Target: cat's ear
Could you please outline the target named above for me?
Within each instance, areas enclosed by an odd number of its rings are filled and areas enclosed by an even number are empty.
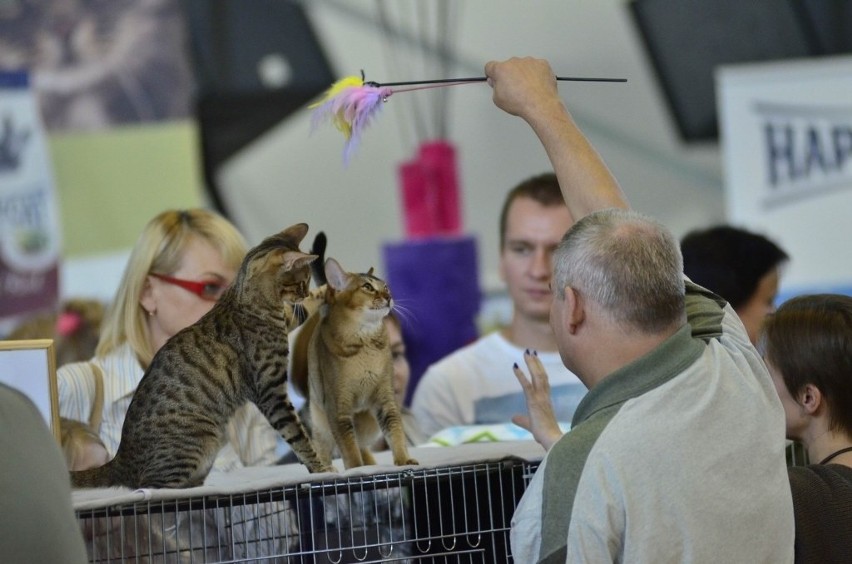
[[[373,276],[374,268],[375,267],[370,267],[367,273],[368,276]]]
[[[349,279],[349,275],[334,258],[328,258],[325,264],[325,272],[328,284],[336,290],[341,291],[346,288]]]
[[[286,251],[282,256],[282,261],[283,265],[286,270],[295,270],[309,265],[313,261],[317,259],[317,255],[311,255],[296,251]]]
[[[308,230],[308,225],[305,223],[300,223],[290,226],[280,233],[285,237],[294,239],[298,243],[302,241]]]

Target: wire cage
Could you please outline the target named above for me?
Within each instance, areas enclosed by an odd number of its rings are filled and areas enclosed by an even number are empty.
[[[321,563],[414,562],[471,563],[512,562],[509,544],[510,521],[515,508],[539,463],[512,458],[500,460],[359,476],[343,476],[328,480],[293,484],[239,494],[198,496],[171,500],[146,501],[76,511],[92,562],[254,562]]]

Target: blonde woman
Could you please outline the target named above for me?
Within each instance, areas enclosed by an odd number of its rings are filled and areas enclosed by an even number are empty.
[[[114,301],[106,316],[94,358],[87,362],[68,364],[57,369],[60,415],[65,418],[84,421],[98,415],[90,413],[97,402],[95,365],[103,372],[103,403],[98,431],[111,459],[116,453],[125,416],[134,392],[157,351],[169,338],[207,313],[235,277],[247,249],[246,241],[233,225],[221,216],[203,209],[168,210],[156,216],[145,227],[132,250]],[[88,547],[96,547],[99,555],[109,557],[145,557],[135,552],[151,545],[179,554],[181,562],[223,558],[219,526],[223,523],[243,523],[242,527],[233,527],[235,541],[242,535],[265,535],[268,527],[281,528],[281,523],[270,522],[276,517],[251,515],[251,508],[236,507],[193,512],[167,528],[156,515],[148,526],[140,525],[133,533],[124,535],[124,543],[111,542],[107,537],[120,523],[103,519],[95,526],[91,524],[83,527]],[[254,404],[248,403],[239,409],[228,425],[226,442],[214,462],[213,471],[231,471],[245,466],[268,465],[275,462],[278,435]],[[227,556],[237,559],[258,554],[248,554],[247,544],[235,542],[234,553]],[[212,543],[205,547],[198,544],[198,538]]]
[[[145,226],[132,251],[114,301],[105,318],[95,356],[90,362],[68,364],[58,369],[60,416],[75,420],[89,420],[95,393],[95,380],[92,364],[99,366],[104,374],[104,398],[99,431],[110,457],[114,456],[120,441],[125,414],[138,384],[157,350],[174,334],[193,323],[210,310],[234,277],[247,250],[246,242],[234,226],[220,215],[204,209],[168,210],[156,216]],[[228,471],[243,466],[271,464],[275,461],[277,433],[253,404],[246,404],[233,418],[228,429],[228,441],[215,461],[214,470]]]

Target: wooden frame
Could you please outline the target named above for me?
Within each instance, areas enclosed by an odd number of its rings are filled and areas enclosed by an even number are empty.
[[[58,442],[60,442],[59,411],[54,341],[51,339],[39,339],[35,340],[12,340],[0,341],[0,382],[20,391],[30,398],[41,413]]]

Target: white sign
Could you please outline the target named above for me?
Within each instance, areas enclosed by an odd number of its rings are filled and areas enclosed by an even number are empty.
[[[725,166],[727,211],[730,223],[762,233],[779,243],[792,258],[782,277],[782,297],[809,292],[838,292],[852,294],[852,106],[852,57],[846,56],[771,63],[733,65],[719,69],[716,76],[723,161]]]
[[[55,356],[53,341],[49,339],[38,339],[40,340],[0,341],[0,382],[20,391],[32,401],[41,413],[57,440],[60,440],[58,395],[56,375]]]

